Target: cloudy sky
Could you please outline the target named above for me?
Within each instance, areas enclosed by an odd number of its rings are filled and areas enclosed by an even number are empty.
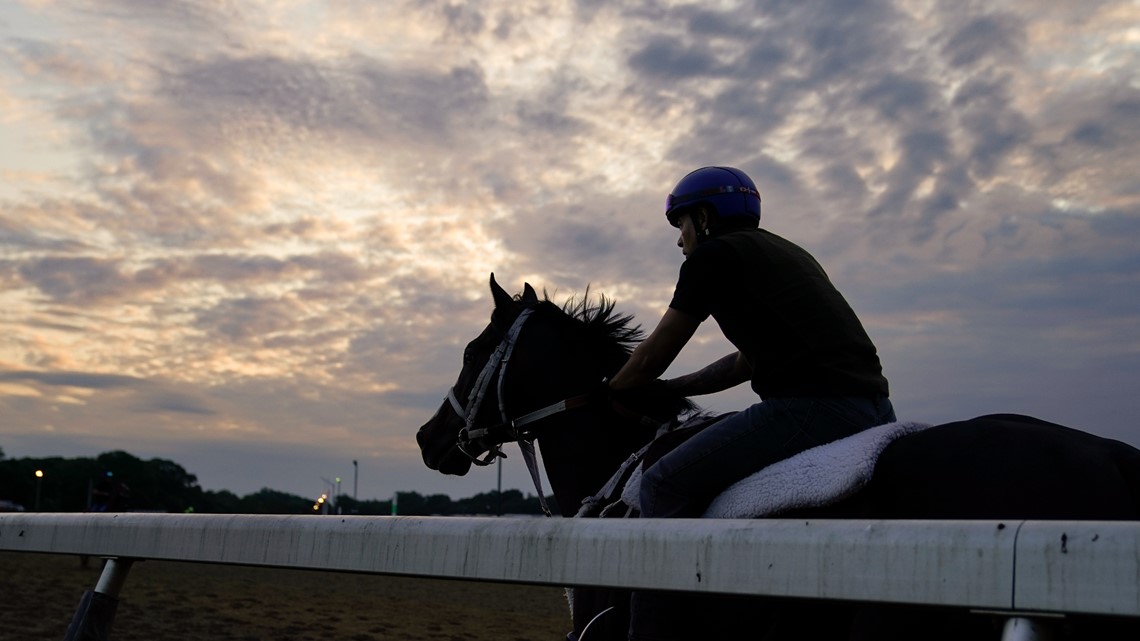
[[[682,257],[662,213],[663,198],[685,172],[709,163],[740,167],[761,186],[764,225],[812,250],[856,309],[879,348],[900,418],[940,423],[991,412],[1022,412],[1140,445],[1140,3],[1126,0],[633,2],[504,0],[7,0],[0,8],[0,446],[8,456],[90,456],[113,449],[179,461],[208,488],[248,493],[265,486],[314,497],[337,475],[350,487],[359,460],[359,498],[386,498],[399,489],[464,497],[496,487],[493,470],[448,478],[423,468],[414,438],[457,374],[463,346],[488,321],[490,271],[512,292],[529,282],[559,302],[591,285],[651,329],[665,309]],[[684,373],[730,351],[709,322],[667,375]],[[516,453],[504,465],[504,486],[533,491]],[[751,401],[742,389],[705,399],[710,410],[736,409]]]

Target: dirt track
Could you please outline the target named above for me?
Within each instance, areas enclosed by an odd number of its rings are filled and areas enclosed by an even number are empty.
[[[124,586],[111,637],[114,641],[145,640],[323,641],[328,640],[369,641],[408,640],[472,641],[563,640],[570,627],[569,611],[561,588],[272,569],[149,561],[135,564]],[[87,569],[81,569],[78,557],[0,552],[0,641],[60,641],[84,591],[94,588],[102,563],[93,558]]]

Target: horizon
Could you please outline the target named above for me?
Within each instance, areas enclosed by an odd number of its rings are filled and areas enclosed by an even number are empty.
[[[411,489],[398,489],[386,497],[359,498],[353,495],[347,479],[342,479],[340,493],[333,496],[348,498],[357,503],[376,502],[391,502],[396,493],[417,494],[424,497],[440,495],[445,493],[426,493]],[[243,498],[264,491],[278,492],[299,498],[316,499],[320,496],[301,495],[266,486],[250,492],[237,492],[225,488],[213,489],[202,488],[199,483],[199,488],[206,492],[229,492]],[[25,460],[38,461],[57,459],[68,461],[87,459],[96,460],[99,455],[92,457],[64,457],[60,456],[12,457],[0,449],[0,462]],[[479,495],[497,492],[497,487],[484,490],[476,491],[464,496],[446,495],[454,502],[472,498]],[[501,493],[520,492],[524,498],[538,497],[532,485],[530,492],[519,488],[503,488]],[[159,460],[170,461],[180,466],[189,476],[197,477],[193,470],[186,467],[176,460],[135,457],[144,462]],[[132,456],[135,454],[125,450],[114,450],[106,452],[101,452],[100,455],[118,451],[122,451]],[[0,495],[0,501],[9,500],[14,497]],[[547,487],[547,497],[553,496]]]

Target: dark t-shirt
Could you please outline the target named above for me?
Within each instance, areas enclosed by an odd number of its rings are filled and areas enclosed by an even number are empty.
[[[793,243],[761,228],[730,232],[698,244],[681,266],[679,279],[670,306],[703,321],[712,315],[728,340],[742,352],[753,368],[752,389],[762,398],[786,396],[888,396],[888,388],[875,347],[854,312],[828,278],[821,266],[809,253]]]

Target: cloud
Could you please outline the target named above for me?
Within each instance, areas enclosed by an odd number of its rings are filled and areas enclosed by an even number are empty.
[[[198,313],[195,325],[209,334],[223,337],[236,342],[257,338],[263,338],[293,326],[298,311],[294,302],[287,299],[269,299],[246,297],[238,299],[226,300],[211,308]]]
[[[150,293],[185,283],[204,281],[232,287],[242,286],[251,287],[261,284],[279,284],[282,280],[303,279],[315,286],[321,283],[336,283],[343,286],[366,279],[368,270],[352,257],[337,251],[279,257],[254,254],[205,254],[175,259],[159,259],[131,265],[117,259],[75,256],[46,257],[9,263],[16,277],[54,301],[82,304],[108,304],[143,297]]]
[[[279,136],[293,132],[333,136],[332,142],[352,144],[395,144],[416,141],[446,145],[449,136],[457,135],[457,124],[469,122],[486,98],[486,89],[478,66],[460,66],[441,71],[417,69],[393,69],[378,61],[356,57],[331,62],[293,59],[265,55],[248,57],[218,57],[204,62],[186,61],[178,65],[175,73],[166,78],[158,95],[189,111],[204,110],[256,135],[280,126]]]
[[[10,381],[33,382],[50,386],[73,387],[91,389],[105,389],[134,387],[142,382],[138,379],[133,377],[113,374],[98,374],[83,372],[70,372],[62,371],[46,372],[24,371],[0,371],[0,380]]]
[[[43,390],[37,396],[55,405],[54,411],[59,419],[74,413],[77,427],[52,426],[52,430],[71,431],[78,433],[91,433],[91,425],[104,422],[90,416],[92,409],[98,414],[115,414],[123,411],[148,416],[194,415],[209,416],[217,413],[204,395],[180,389],[160,380],[113,374],[58,370],[54,371],[0,370],[0,382],[20,383]],[[20,425],[25,419],[25,403],[13,403],[11,398],[6,399],[0,394],[0,406],[10,405],[12,425]],[[88,414],[87,427],[78,427],[84,424],[83,417]]]
[[[683,45],[667,37],[658,37],[647,43],[637,52],[630,57],[628,62],[632,70],[643,76],[654,76],[662,79],[681,80],[687,78],[717,76],[725,72],[718,63],[715,56],[701,45]]]
[[[37,260],[21,265],[18,270],[21,277],[34,286],[42,293],[55,300],[79,303],[89,302],[105,298],[118,296],[131,285],[131,279],[120,271],[117,261],[94,258],[74,257],[49,258]]]
[[[165,413],[173,413],[208,416],[216,415],[218,412],[201,399],[182,393],[166,392],[151,394],[132,406],[130,410],[144,414]]]
[[[1015,15],[994,13],[980,16],[972,16],[967,19],[966,23],[950,35],[943,47],[943,52],[953,66],[960,67],[975,65],[987,60],[993,60],[1008,64],[1017,62],[1023,54],[1025,44],[1024,23]]]
[[[1032,129],[1026,116],[1013,109],[1009,76],[995,78],[975,77],[966,82],[955,95],[952,104],[959,113],[963,130],[971,144],[968,154],[967,165],[971,174],[981,181],[988,181],[994,177],[1002,162],[1020,147],[1031,140]]]

